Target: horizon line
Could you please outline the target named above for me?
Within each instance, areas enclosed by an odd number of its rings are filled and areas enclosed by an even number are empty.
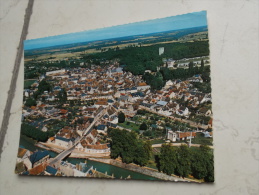
[[[55,46],[72,44],[105,40],[133,36],[150,34],[155,33],[160,33],[168,31],[181,30],[191,28],[207,26],[207,11],[201,11],[199,12],[195,12],[161,18],[154,19],[125,24],[101,28],[94,29],[83,31],[63,34],[28,40],[24,40],[24,50],[29,50],[45,48]]]

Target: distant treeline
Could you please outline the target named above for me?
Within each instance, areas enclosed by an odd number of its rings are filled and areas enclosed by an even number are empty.
[[[195,42],[177,43],[160,44],[142,47],[138,47],[130,46],[126,48],[122,49],[118,47],[114,49],[110,49],[104,52],[86,55],[82,58],[88,61],[94,59],[95,61],[120,59],[120,64],[125,64],[126,66],[125,70],[131,72],[136,75],[143,75],[146,70],[156,71],[157,67],[163,63],[161,58],[173,58],[174,60],[178,60],[184,58],[189,58],[209,55],[209,48],[208,41],[199,41]],[[164,54],[159,55],[158,50],[159,52],[159,47],[164,47]]]

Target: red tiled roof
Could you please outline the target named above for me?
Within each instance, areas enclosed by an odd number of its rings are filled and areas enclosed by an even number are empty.
[[[17,157],[22,158],[25,154],[27,151],[27,149],[21,148],[19,148]]]
[[[191,132],[178,132],[178,136],[179,138],[183,138],[191,136]],[[196,136],[196,132],[192,132],[192,136],[195,137]]]
[[[87,148],[92,149],[107,149],[107,147],[108,149],[107,144],[102,144],[98,145],[87,145]]]
[[[29,170],[29,174],[32,175],[37,175],[41,173],[45,170],[46,166],[45,164],[41,164]]]
[[[140,86],[146,86],[148,85],[144,82],[137,84]]]
[[[62,114],[66,114],[68,111],[69,110],[61,109],[60,110],[61,115]]]

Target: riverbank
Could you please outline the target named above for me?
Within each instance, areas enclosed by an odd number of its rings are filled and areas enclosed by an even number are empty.
[[[95,161],[111,165],[125,169],[136,172],[153,177],[157,178],[161,180],[169,181],[173,181],[178,182],[176,181],[187,182],[198,182],[196,181],[187,179],[183,179],[178,177],[166,175],[166,174],[158,172],[159,171],[146,167],[141,167],[134,164],[128,164],[124,163],[119,160],[107,159],[93,158],[89,158],[89,160],[94,161]]]
[[[114,176],[114,179],[128,179],[130,178],[136,180],[150,180],[155,181],[159,180],[159,179],[147,175],[121,168],[117,166],[114,166],[109,164],[103,163],[96,161],[87,160],[87,165],[91,167],[92,166],[99,172],[101,173],[97,175],[101,178],[104,178],[108,176]],[[21,136],[20,139],[20,147],[25,148],[31,151],[44,150],[46,150],[43,146],[39,147],[34,144],[38,142],[37,141],[32,139],[25,136]],[[65,160],[75,165],[85,161],[86,158],[73,158],[69,157]],[[50,150],[49,149],[51,157],[53,158],[59,153]],[[102,157],[103,159],[106,158],[110,158],[108,157]]]

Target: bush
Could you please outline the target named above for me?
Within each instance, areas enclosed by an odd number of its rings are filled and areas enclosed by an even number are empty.
[[[140,126],[140,128],[138,129],[143,130],[147,130],[147,126],[146,123],[143,122]]]
[[[31,98],[28,98],[25,103],[25,106],[29,107],[34,106],[36,106],[37,105],[35,100]]]

